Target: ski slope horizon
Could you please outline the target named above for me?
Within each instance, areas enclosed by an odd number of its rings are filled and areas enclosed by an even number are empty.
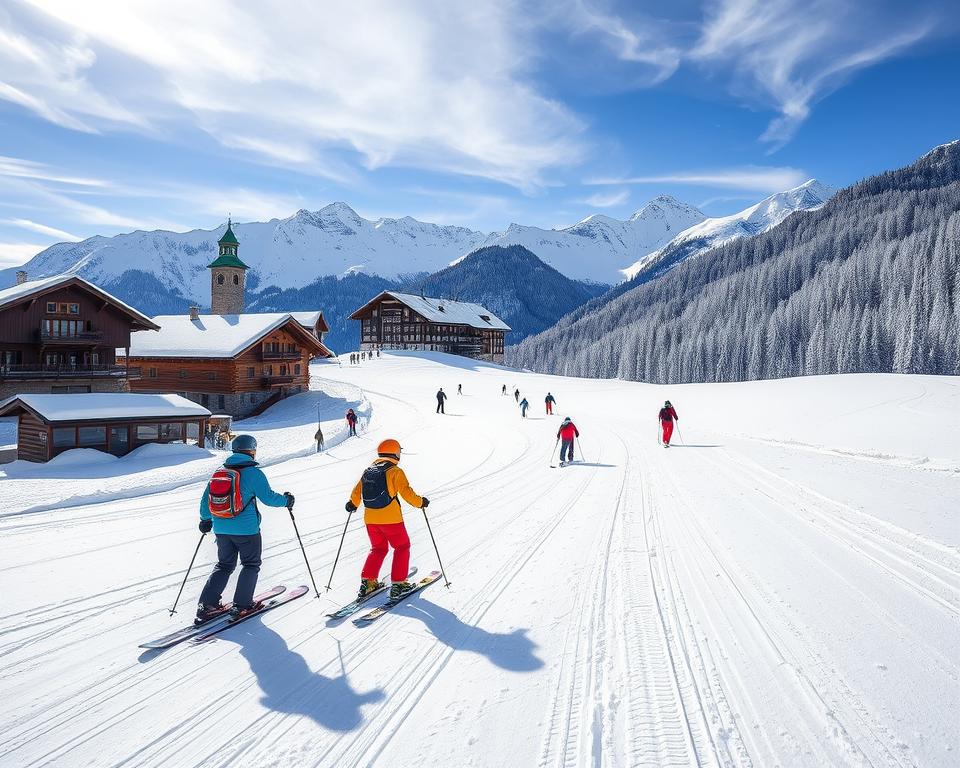
[[[822,765],[953,766],[960,748],[960,460],[960,377],[857,374],[723,384],[662,385],[541,375],[436,353],[390,353],[359,366],[312,366],[313,386],[340,399],[330,403],[313,392],[270,409],[254,424],[266,438],[259,457],[274,488],[296,494],[296,521],[321,591],[225,632],[212,642],[144,653],[136,645],[185,624],[216,556],[212,540],[204,542],[175,617],[168,612],[197,540],[198,502],[212,457],[124,474],[123,458],[87,478],[82,465],[0,475],[6,503],[0,517],[0,557],[5,599],[0,617],[2,766],[311,766]],[[399,438],[411,486],[432,500],[428,513],[451,587],[435,584],[369,627],[328,623],[323,614],[353,597],[368,544],[359,515],[353,515],[329,594],[323,592],[346,519],[343,504],[381,438]],[[264,559],[259,586],[310,584],[286,510],[263,507]],[[341,402],[364,405],[361,433],[318,455],[310,453],[311,423]],[[438,566],[422,513],[403,505],[415,563],[423,573]],[[552,469],[556,429],[569,414],[582,432],[574,465]],[[680,432],[669,451],[658,446],[656,415],[665,398],[677,406]],[[502,386],[528,397],[532,407],[526,420]],[[449,396],[446,416],[433,413],[441,385]],[[554,418],[543,413],[547,390],[557,398]]]

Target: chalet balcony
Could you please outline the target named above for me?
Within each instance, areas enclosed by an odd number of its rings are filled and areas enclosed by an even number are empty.
[[[262,383],[266,386],[270,387],[275,386],[285,386],[293,383],[295,379],[295,376],[291,374],[275,374],[271,375],[264,375],[262,378]]]
[[[112,365],[60,366],[46,366],[36,363],[30,364],[0,366],[0,380],[58,379],[63,378],[124,378],[137,379],[141,378],[141,368]]]
[[[275,351],[261,350],[261,361],[267,361],[300,360],[303,352],[299,350],[293,351]]]
[[[104,333],[101,331],[84,331],[71,336],[65,335],[51,334],[44,330],[37,331],[37,338],[40,343],[44,345],[71,345],[75,346],[94,345],[101,344],[104,340]]]

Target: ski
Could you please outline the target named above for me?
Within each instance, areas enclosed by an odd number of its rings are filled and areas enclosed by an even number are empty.
[[[359,597],[335,611],[325,615],[332,619],[340,619],[345,618],[353,614],[372,598],[388,589],[388,585],[385,582],[383,587],[367,594],[360,598]],[[407,576],[408,581],[417,573],[417,567],[412,567]]]
[[[441,578],[441,571],[434,571],[418,581],[411,590],[396,598],[392,598],[383,604],[353,620],[355,624],[366,624],[373,621],[382,616],[394,607],[412,595],[420,591]]]
[[[212,622],[225,620],[232,606],[232,602],[223,605],[222,610],[205,621],[199,624],[192,624],[162,637],[143,643],[138,647],[149,649],[159,649],[171,647],[198,634],[211,626]],[[281,585],[255,596],[255,602],[264,602],[283,593],[287,587]]]
[[[310,588],[305,585],[301,585],[280,596],[270,599],[260,608],[237,618],[230,617],[220,620],[193,638],[193,643],[201,643],[225,630],[230,628],[246,620],[263,614],[275,608],[288,603],[308,593]]]

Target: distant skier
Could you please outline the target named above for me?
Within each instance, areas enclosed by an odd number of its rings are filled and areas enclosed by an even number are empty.
[[[356,436],[357,434],[356,429],[357,417],[353,409],[349,408],[346,414],[346,420],[348,424],[349,431],[347,436]]]
[[[676,411],[668,399],[659,412],[659,418],[662,430],[662,441],[665,448],[669,447],[670,441],[674,427],[674,420],[680,421]]]
[[[553,406],[556,402],[555,398],[554,398],[550,392],[548,392],[545,399],[546,412],[549,416],[553,414]]]
[[[316,452],[318,453],[322,452],[324,445],[324,436],[321,428],[319,426],[314,437],[317,445]]]
[[[387,439],[378,445],[378,457],[363,473],[345,506],[346,512],[351,513],[364,503],[364,519],[371,544],[371,548],[362,570],[359,597],[380,588],[379,572],[390,546],[394,551],[391,570],[391,597],[397,597],[415,586],[406,580],[409,569],[410,541],[403,520],[400,497],[416,508],[427,509],[429,499],[420,496],[411,488],[404,472],[399,466],[401,447],[397,440]]]
[[[462,384],[458,384],[457,394],[460,395],[462,395]]]
[[[502,387],[502,393],[501,391],[502,396],[505,396],[507,393],[507,388],[505,384]]]
[[[376,351],[376,357],[379,359],[381,356],[381,352],[379,346]]]
[[[239,558],[242,567],[235,589],[231,614],[238,617],[260,607],[252,602],[261,563],[262,545],[260,530],[261,515],[257,507],[258,500],[269,506],[293,508],[294,496],[288,492],[281,494],[274,491],[255,460],[257,444],[256,439],[250,435],[238,435],[232,442],[233,452],[213,475],[202,495],[199,508],[200,518],[199,528],[204,534],[213,530],[217,542],[218,560],[200,595],[196,623],[201,623],[220,611],[222,594]]]
[[[526,398],[524,397],[519,404],[523,418],[526,418],[528,408],[529,404]]]
[[[569,417],[565,417],[557,433],[557,438],[561,441],[560,460],[561,466],[574,460],[574,440],[579,437],[579,432],[574,424]],[[570,457],[565,460],[565,455]]]
[[[515,389],[514,395],[515,399],[516,402],[519,403],[520,395],[519,389]]]
[[[440,388],[436,395],[437,401],[437,406],[436,413],[441,413],[445,414],[444,403],[448,396],[444,393],[442,388]]]

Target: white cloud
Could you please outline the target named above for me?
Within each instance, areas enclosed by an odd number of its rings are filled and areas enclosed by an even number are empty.
[[[771,103],[781,114],[768,125],[761,138],[777,149],[790,140],[800,124],[808,118],[814,103],[843,85],[855,72],[902,52],[930,34],[932,23],[922,1],[908,9],[900,8],[885,17],[883,4],[829,0],[715,0],[705,22],[700,39],[690,53],[692,59],[710,65],[725,65],[732,68],[735,79],[732,87],[736,93],[755,101]]]
[[[667,183],[755,191],[770,193],[778,192],[798,186],[809,178],[803,171],[789,167],[746,166],[735,168],[677,172],[673,173],[638,176],[588,179],[584,183],[591,185],[656,184]]]
[[[38,244],[16,243],[0,242],[0,269],[19,266],[25,263],[38,253],[49,246],[45,244]]]
[[[41,234],[67,241],[77,241],[83,239],[66,231],[51,227],[26,219],[8,219],[1,222]]]
[[[64,175],[44,164],[17,158],[0,156],[0,176],[28,179],[58,183],[75,186],[106,187],[108,182],[97,179]]]
[[[302,0],[241,6],[222,0],[184,0],[75,3],[71,0],[28,0],[37,13],[7,19],[30,29],[5,32],[17,45],[0,63],[17,65],[0,69],[19,102],[52,122],[88,131],[121,124],[148,132],[189,120],[227,146],[240,147],[265,161],[340,179],[343,171],[332,158],[344,151],[358,154],[364,167],[409,166],[495,179],[522,188],[538,187],[550,169],[573,163],[581,156],[581,122],[561,104],[539,93],[529,76],[532,43],[515,20],[523,11],[507,0],[465,7],[439,0],[410,4],[382,0],[361,3],[323,4]],[[55,58],[62,47],[64,62]]]
[[[626,203],[630,196],[629,190],[624,189],[607,193],[595,193],[580,201],[585,204],[597,208],[606,208],[615,207]]]

